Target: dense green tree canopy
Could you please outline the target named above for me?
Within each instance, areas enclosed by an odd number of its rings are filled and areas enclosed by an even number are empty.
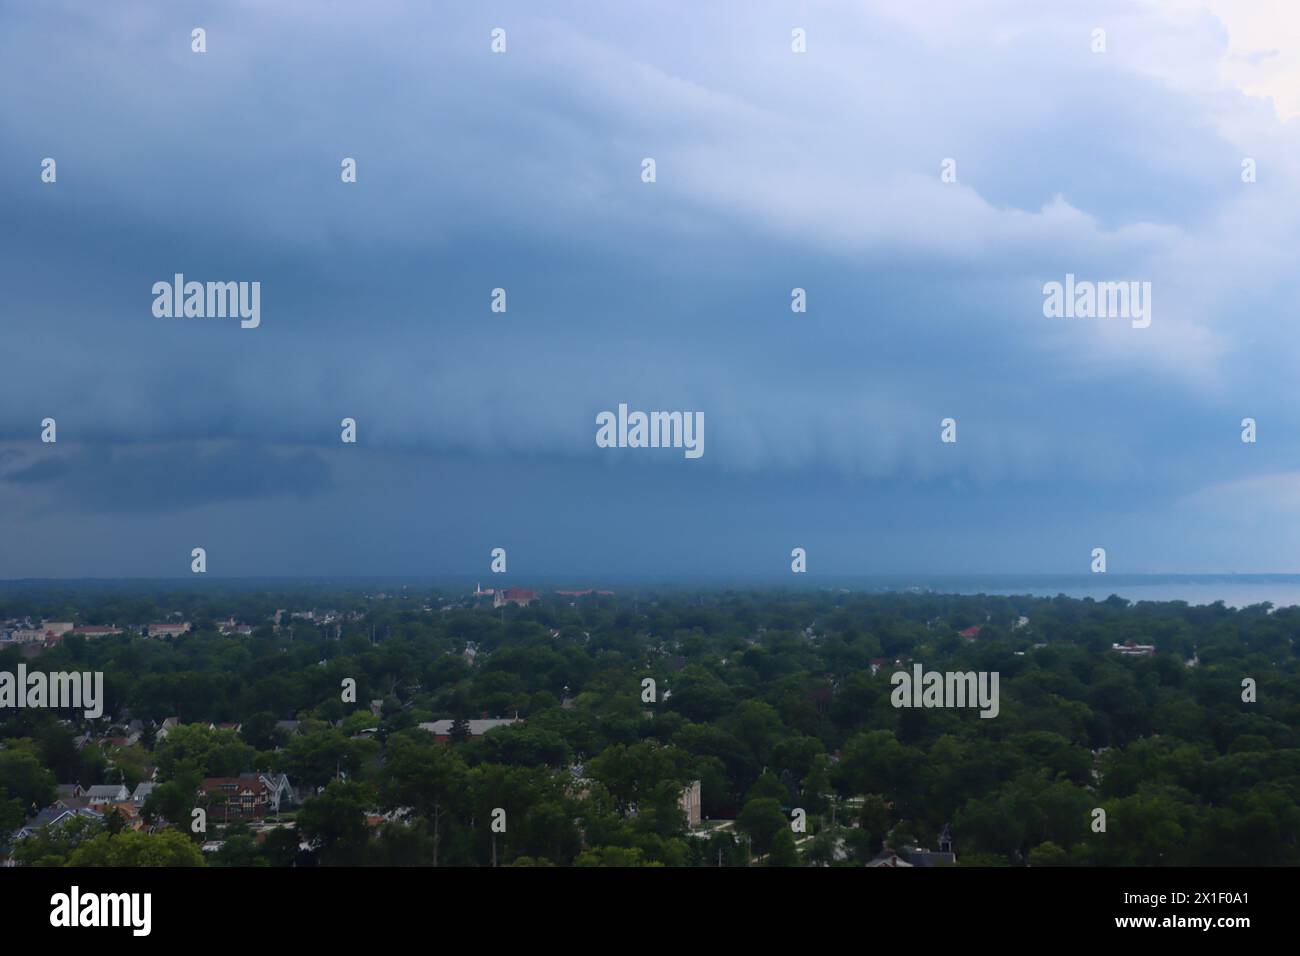
[[[456,589],[288,585],[274,591],[223,585],[189,590],[61,588],[0,591],[0,614],[119,624],[179,616],[201,625],[176,639],[150,639],[134,634],[64,641],[25,664],[45,670],[93,670],[105,673],[105,718],[31,709],[0,713],[0,826],[8,832],[54,799],[55,783],[137,782],[156,765],[159,785],[143,808],[148,823],[175,825],[174,835],[86,832],[84,824],[28,838],[14,856],[23,863],[185,860],[203,837],[186,829],[200,779],[262,770],[288,773],[306,803],[276,831],[221,830],[212,864],[572,865],[741,865],[761,856],[771,865],[856,865],[887,847],[934,846],[949,823],[959,861],[1033,866],[1300,863],[1300,609],[1040,598],[791,590],[686,592],[669,590],[574,598],[547,594],[529,607],[477,608]],[[1001,708],[995,720],[958,708],[897,708],[891,700],[891,675],[916,663],[937,671],[998,673]],[[688,834],[682,793],[698,779],[704,827]],[[147,723],[140,740],[127,746],[105,739],[130,717]],[[252,636],[220,635],[212,623],[232,617],[255,624]],[[332,608],[331,623],[285,614],[275,626],[274,611]],[[517,717],[521,722],[471,735],[474,720]],[[1129,641],[1157,648],[1151,656],[1122,656],[1111,648]],[[451,721],[450,740],[437,741],[420,723]],[[807,837],[789,830],[796,807],[808,815]],[[0,670],[15,671],[21,652],[0,650]],[[356,681],[355,701],[339,694],[343,679]],[[182,722],[159,740],[159,724],[171,716]],[[1243,700],[1244,679],[1255,681],[1255,699]],[[974,624],[981,630],[973,641],[957,633]]]

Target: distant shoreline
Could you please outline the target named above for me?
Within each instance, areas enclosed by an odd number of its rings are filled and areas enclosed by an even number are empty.
[[[1113,594],[1130,601],[1183,602],[1199,607],[1220,602],[1233,609],[1268,603],[1276,607],[1300,606],[1300,574],[1106,575],[877,575],[843,576],[817,575],[685,577],[658,580],[653,575],[618,577],[603,575],[527,575],[512,573],[500,585],[527,586],[546,592],[574,589],[607,588],[623,596],[659,592],[683,592],[781,590],[838,590],[869,593],[930,593],[934,594],[1051,597],[1059,596],[1104,601]],[[181,578],[39,578],[0,580],[0,593],[57,591],[242,590],[349,588],[401,590],[471,591],[478,585],[493,586],[489,576],[298,576],[241,578],[193,575]]]

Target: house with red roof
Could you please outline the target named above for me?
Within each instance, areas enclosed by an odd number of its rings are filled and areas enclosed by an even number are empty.
[[[79,634],[89,639],[97,638],[107,636],[118,635],[122,633],[122,628],[114,626],[105,626],[83,625],[75,629],[74,633]]]
[[[512,602],[522,607],[537,599],[537,593],[533,589],[518,587],[512,587],[499,590],[494,597],[494,607],[501,607]]]

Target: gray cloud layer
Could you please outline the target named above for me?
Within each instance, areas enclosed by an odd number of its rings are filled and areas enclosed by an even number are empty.
[[[1285,476],[1300,472],[1300,419],[1290,393],[1297,214],[1296,126],[1216,77],[1227,37],[1211,16],[1171,18],[1155,7],[1109,4],[1084,14],[1026,3],[953,4],[912,22],[894,6],[672,3],[634,12],[592,3],[453,9],[413,3],[173,5],[53,3],[0,13],[0,75],[15,95],[0,106],[0,201],[12,226],[0,235],[7,401],[0,405],[0,499],[20,536],[41,545],[0,558],[0,574],[91,573],[111,559],[84,538],[88,512],[130,553],[117,560],[139,573],[168,573],[187,534],[231,534],[230,549],[266,528],[313,547],[248,549],[236,562],[249,573],[470,567],[502,535],[529,541],[536,568],[579,566],[619,528],[619,547],[591,566],[654,570],[684,549],[742,568],[753,548],[788,554],[788,539],[826,537],[821,554],[848,570],[1074,570],[1100,538],[1125,541],[1128,570],[1290,569],[1300,556],[1273,520],[1243,543],[1231,517],[1245,507],[1286,518],[1296,510]],[[709,450],[702,460],[595,448],[594,415],[618,405],[705,411]],[[1044,319],[1041,285],[1065,275],[1152,281],[1156,319],[1143,331],[1117,321]],[[263,326],[152,317],[150,286],[174,275],[261,281]],[[36,441],[44,416],[59,420],[59,454]],[[339,447],[341,417],[359,420],[360,446]],[[1241,445],[1238,421],[1259,419],[1261,444]],[[1088,52],[1095,23],[1108,24],[1109,53]],[[942,417],[959,419],[959,444],[937,442]],[[509,53],[488,53],[491,27],[508,28]],[[809,54],[790,54],[790,27],[808,29]],[[359,183],[339,183],[341,157],[358,159]],[[189,52],[191,27],[208,29],[208,54]],[[43,156],[59,160],[57,185],[38,181]],[[489,291],[507,288],[509,313],[489,313]],[[1241,157],[1258,160],[1259,183],[1239,182]],[[639,182],[641,157],[657,158],[659,182]],[[808,289],[808,314],[789,312],[792,287]],[[939,182],[942,158],[957,159],[958,183]],[[488,486],[529,508],[481,496]]]

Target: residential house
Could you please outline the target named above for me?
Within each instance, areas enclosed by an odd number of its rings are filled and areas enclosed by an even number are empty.
[[[243,775],[236,777],[222,777],[206,778],[200,783],[199,791],[213,799],[213,811],[226,817],[261,817],[271,811],[271,789],[259,775]]]
[[[570,781],[566,786],[566,790],[569,796],[585,800],[589,795],[591,781],[586,777],[584,765],[580,762],[575,762],[569,767]]]
[[[475,719],[466,721],[470,737],[479,737],[498,727],[511,725],[522,721],[517,717],[510,718]],[[439,720],[435,721],[419,723],[419,727],[433,734],[437,743],[448,743],[452,738],[453,720]]]
[[[938,838],[938,851],[931,851],[925,848],[908,848],[904,851],[910,864],[915,867],[930,867],[955,865],[957,861],[956,855],[953,851],[953,842],[950,824],[945,824]]]
[[[27,821],[19,830],[15,831],[12,838],[14,842],[35,835],[43,826],[58,827],[76,817],[85,817],[98,821],[103,820],[103,813],[86,807],[63,807],[56,804],[41,810],[38,814]]]
[[[144,830],[146,824],[141,814],[141,807],[136,805],[131,801],[124,802],[111,804],[104,808],[105,813],[115,813],[122,818],[124,828],[134,831]]]
[[[701,822],[701,780],[694,780],[683,789],[679,797],[678,804],[685,815],[688,828],[699,826]]]
[[[1150,656],[1154,654],[1156,650],[1154,645],[1135,644],[1132,640],[1128,640],[1122,645],[1117,643],[1112,645],[1112,650],[1124,656]]]
[[[173,623],[152,623],[148,625],[147,637],[177,637],[190,631],[192,625],[188,622],[175,622]]]
[[[237,777],[207,778],[200,783],[200,791],[213,799],[213,810],[229,817],[260,817],[270,813],[276,813],[298,803],[297,795],[286,774],[281,773],[245,774]]]
[[[56,790],[56,800],[74,800],[82,797],[84,792],[82,787],[76,783],[70,784],[58,784]]]
[[[124,784],[116,784],[94,785],[84,792],[90,807],[102,807],[108,804],[125,802],[129,801],[131,794]]]
[[[276,813],[293,806],[299,802],[297,794],[286,774],[282,773],[266,773],[258,776],[267,788],[269,795],[269,801],[271,812]]]

